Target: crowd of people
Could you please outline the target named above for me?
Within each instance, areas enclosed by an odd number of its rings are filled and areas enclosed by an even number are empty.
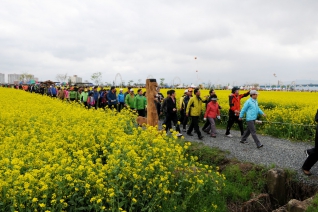
[[[217,133],[216,130],[216,120],[220,118],[220,114],[221,106],[217,103],[218,98],[214,90],[211,89],[208,96],[205,96],[202,100],[199,88],[190,88],[185,90],[178,103],[175,90],[168,90],[166,99],[158,87],[155,101],[158,117],[162,117],[165,128],[167,132],[172,128],[172,122],[178,132],[177,136],[182,136],[180,125],[182,125],[182,131],[188,135],[193,136],[192,132],[196,133],[199,139],[204,139],[199,126],[200,118],[202,113],[204,112],[203,118],[205,122],[202,128],[202,131],[209,133],[211,137],[215,138]],[[134,88],[128,87],[125,93],[121,87],[118,94],[117,89],[114,85],[109,89],[103,88],[99,89],[97,85],[92,89],[89,87],[60,87],[52,85],[47,86],[43,85],[31,85],[26,89],[21,85],[14,88],[21,89],[49,96],[63,100],[74,101],[79,101],[85,105],[88,109],[93,108],[103,108],[107,107],[120,111],[124,108],[128,108],[137,112],[139,116],[146,117],[147,111],[147,102],[146,93],[140,87],[135,95]],[[240,95],[240,88],[234,87],[229,97],[229,116],[225,136],[230,137],[234,137],[229,133],[234,123],[237,123],[240,129],[242,138],[240,142],[244,144],[248,143],[246,140],[251,133],[257,148],[261,148],[263,146],[257,137],[256,133],[255,122],[259,114],[265,116],[262,110],[258,107],[257,98],[258,94],[256,90],[252,90]],[[246,102],[241,110],[240,100],[250,95],[250,99]],[[246,114],[247,128],[244,133],[242,118]],[[201,106],[205,103],[205,112]]]
[[[201,98],[199,88],[190,88],[185,90],[177,103],[176,90],[168,90],[166,98],[160,91],[159,86],[155,100],[158,116],[163,118],[163,123],[167,132],[172,128],[172,122],[178,132],[177,136],[182,136],[180,125],[182,126],[182,130],[189,136],[193,136],[192,132],[196,133],[199,139],[204,139],[200,129],[199,122],[203,112],[202,105],[205,104],[205,111],[203,116],[204,124],[201,130],[209,134],[214,138],[216,137],[216,120],[221,119],[220,114],[221,106],[217,103],[218,99],[215,91],[211,89],[208,96]],[[120,111],[124,108],[128,108],[137,112],[139,116],[146,117],[147,111],[147,103],[146,92],[139,88],[136,95],[134,92],[134,88],[128,87],[125,93],[121,87],[118,94],[116,87],[113,86],[109,89],[104,88],[100,89],[96,86],[91,89],[88,87],[71,87],[63,88],[52,85],[48,86],[42,85],[33,85],[26,87],[20,86],[14,86],[14,88],[49,96],[53,98],[70,101],[78,101],[84,104],[88,109],[93,108],[103,108],[107,107]],[[239,87],[234,87],[229,97],[229,107],[228,118],[225,136],[232,138],[230,131],[234,123],[238,124],[241,135],[240,143],[244,144],[248,144],[247,139],[251,134],[257,148],[262,148],[263,146],[256,134],[255,123],[259,115],[266,116],[263,111],[259,108],[257,100],[258,94],[257,90],[251,90],[241,95]],[[310,169],[318,160],[318,125],[316,126],[315,147],[311,149],[305,150],[307,158],[302,167],[304,175],[311,175]],[[241,109],[241,99],[250,96]],[[244,132],[242,118],[246,116],[246,129]],[[315,120],[318,122],[318,109]]]

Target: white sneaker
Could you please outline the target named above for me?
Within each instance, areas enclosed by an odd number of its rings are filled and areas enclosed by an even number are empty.
[[[177,137],[181,137],[182,135],[183,134],[179,133],[178,132]]]
[[[230,138],[234,137],[230,134],[226,135],[224,135]]]

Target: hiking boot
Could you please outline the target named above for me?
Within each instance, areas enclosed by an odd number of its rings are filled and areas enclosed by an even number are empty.
[[[175,136],[180,137],[183,135],[180,133],[179,133]]]
[[[216,135],[211,135],[211,137],[216,138]]]
[[[230,134],[224,136],[231,138],[234,137]]]
[[[258,149],[263,147],[263,144],[260,145],[256,147],[258,148]]]
[[[201,135],[202,136],[199,136],[200,141],[201,140],[205,137]]]
[[[187,133],[188,136],[193,136],[193,134],[191,133]]]
[[[245,140],[241,140],[240,143],[245,144],[250,144]]]
[[[307,170],[302,169],[303,173],[308,176],[312,175],[311,174],[311,172]]]

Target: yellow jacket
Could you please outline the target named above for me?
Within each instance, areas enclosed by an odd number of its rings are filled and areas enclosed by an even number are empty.
[[[186,110],[186,114],[190,116],[199,116],[201,115],[202,105],[202,99],[200,97],[194,96],[195,97],[191,97],[188,103]],[[189,115],[190,108],[191,106],[191,111]]]
[[[183,109],[183,102],[184,96],[182,96],[181,98],[180,96],[179,105],[179,109]]]

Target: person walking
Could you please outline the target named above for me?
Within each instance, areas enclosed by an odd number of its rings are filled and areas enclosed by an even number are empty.
[[[230,133],[231,128],[235,122],[238,124],[241,133],[241,137],[242,136],[244,132],[243,127],[243,123],[240,119],[239,121],[239,115],[241,107],[240,102],[241,99],[248,96],[250,93],[249,91],[243,94],[239,94],[239,89],[238,87],[234,87],[233,86],[231,95],[229,97],[229,105],[230,107],[229,112],[229,116],[228,120],[227,125],[225,136],[230,137],[230,138],[233,137]]]
[[[200,91],[197,87],[195,90],[194,88],[194,94],[195,96],[191,98],[190,99],[187,105],[186,112],[186,116],[189,117],[190,115],[191,119],[191,122],[188,130],[187,131],[187,135],[192,136],[193,136],[192,132],[193,128],[197,134],[199,139],[203,139],[203,137],[200,131],[199,126],[199,118],[201,114],[202,106],[202,100],[200,96]]]
[[[210,89],[209,94],[210,95],[206,96],[206,99],[202,101],[202,102],[206,104],[205,106],[206,110],[209,103],[210,102],[211,102],[212,95],[215,95],[215,93],[214,89]],[[210,129],[210,123],[208,119],[206,119],[206,121],[203,127],[202,126],[202,131],[209,133],[209,130],[207,129]],[[219,104],[219,108],[221,111],[221,108]]]
[[[63,89],[59,87],[58,88],[57,98],[62,99],[60,100],[64,100],[65,95]]]
[[[186,114],[186,110],[188,103],[190,99],[191,97],[192,99],[192,88],[187,89],[188,92],[187,93],[183,100],[184,113],[183,128],[183,132],[184,132],[188,131],[186,129],[187,123],[188,125],[189,118]]]
[[[183,124],[185,114],[185,110],[186,108],[184,106],[183,101],[184,99],[187,95],[188,90],[187,89],[183,92],[185,93],[180,97],[179,101],[180,115],[179,122]]]
[[[77,91],[75,91],[73,87],[70,88],[69,97],[70,101],[77,101],[78,97],[78,95]]]
[[[116,90],[115,86],[112,86],[110,90],[107,95],[108,105],[108,106],[111,110],[113,108],[117,109],[117,105],[118,103],[116,95]]]
[[[164,119],[162,125],[166,125],[167,109],[167,101],[169,97],[170,99],[170,90],[168,90],[167,93],[167,97],[163,99],[162,106],[161,104],[161,109],[159,110],[161,110],[160,114],[162,115],[162,114],[164,115]]]
[[[205,122],[207,119],[211,125],[207,127],[206,130],[208,133],[211,129],[211,137],[216,137],[216,131],[215,120],[216,118],[220,119],[220,111],[219,106],[217,102],[218,98],[217,99],[217,95],[213,94],[210,99],[211,101],[208,103],[207,108],[204,117]]]
[[[80,97],[80,101],[83,102],[85,107],[88,107],[87,101],[88,97],[89,94],[87,89],[85,87],[84,92],[81,92]]]
[[[173,122],[176,127],[176,131],[178,131],[178,132],[177,136],[179,137],[183,135],[180,132],[180,128],[178,122],[177,112],[176,95],[175,90],[170,90],[170,96],[167,100],[166,104],[167,104],[166,128],[166,132],[167,132],[172,128],[171,124],[171,120]]]
[[[105,107],[107,104],[107,93],[105,88],[102,88],[99,92],[100,97],[99,102],[99,108],[101,108],[105,109]]]
[[[125,96],[123,92],[123,89],[121,88],[119,93],[117,97],[118,99],[118,112],[120,112],[125,106]]]
[[[57,92],[57,91],[54,85],[51,85],[49,89],[49,94],[51,97],[56,98]]]
[[[307,158],[302,166],[302,170],[304,174],[309,176],[309,175],[313,174],[309,171],[318,160],[318,124],[316,124],[315,142],[315,146],[314,148],[305,150],[305,154]],[[318,115],[318,111],[317,109],[317,113]],[[316,122],[318,121],[317,119]]]
[[[163,94],[160,92],[160,87],[157,87],[157,94],[155,98],[156,102],[156,106],[158,117],[160,116],[161,108],[161,106],[163,102],[164,98]]]
[[[128,107],[129,106],[130,109],[133,110],[135,109],[134,102],[135,97],[134,90],[132,89],[130,89],[130,93],[126,95],[125,99],[125,103]]]
[[[87,100],[87,106],[89,110],[91,107],[95,107],[95,103],[96,104],[94,96],[94,92],[90,92]]]
[[[124,97],[126,100],[126,96],[130,94],[132,88],[130,86],[126,88],[129,89],[124,93]]]
[[[94,101],[94,105],[95,109],[97,109],[99,105],[100,98],[100,94],[97,89],[98,89],[98,86],[96,86],[92,89],[94,90],[90,93],[93,93]]]
[[[138,89],[138,94],[139,95],[135,96],[134,101],[134,107],[137,111],[138,112],[138,116],[140,116],[145,117],[146,115],[146,111],[147,101],[145,97],[143,96],[142,89]]]
[[[257,147],[258,148],[259,148],[263,147],[256,134],[255,121],[257,118],[259,114],[265,117],[266,116],[264,112],[259,108],[257,100],[258,92],[255,90],[251,90],[250,93],[250,98],[245,102],[243,107],[239,115],[239,120],[241,121],[245,113],[246,115],[247,128],[243,134],[240,142],[244,144],[249,144],[246,140],[251,133]]]

